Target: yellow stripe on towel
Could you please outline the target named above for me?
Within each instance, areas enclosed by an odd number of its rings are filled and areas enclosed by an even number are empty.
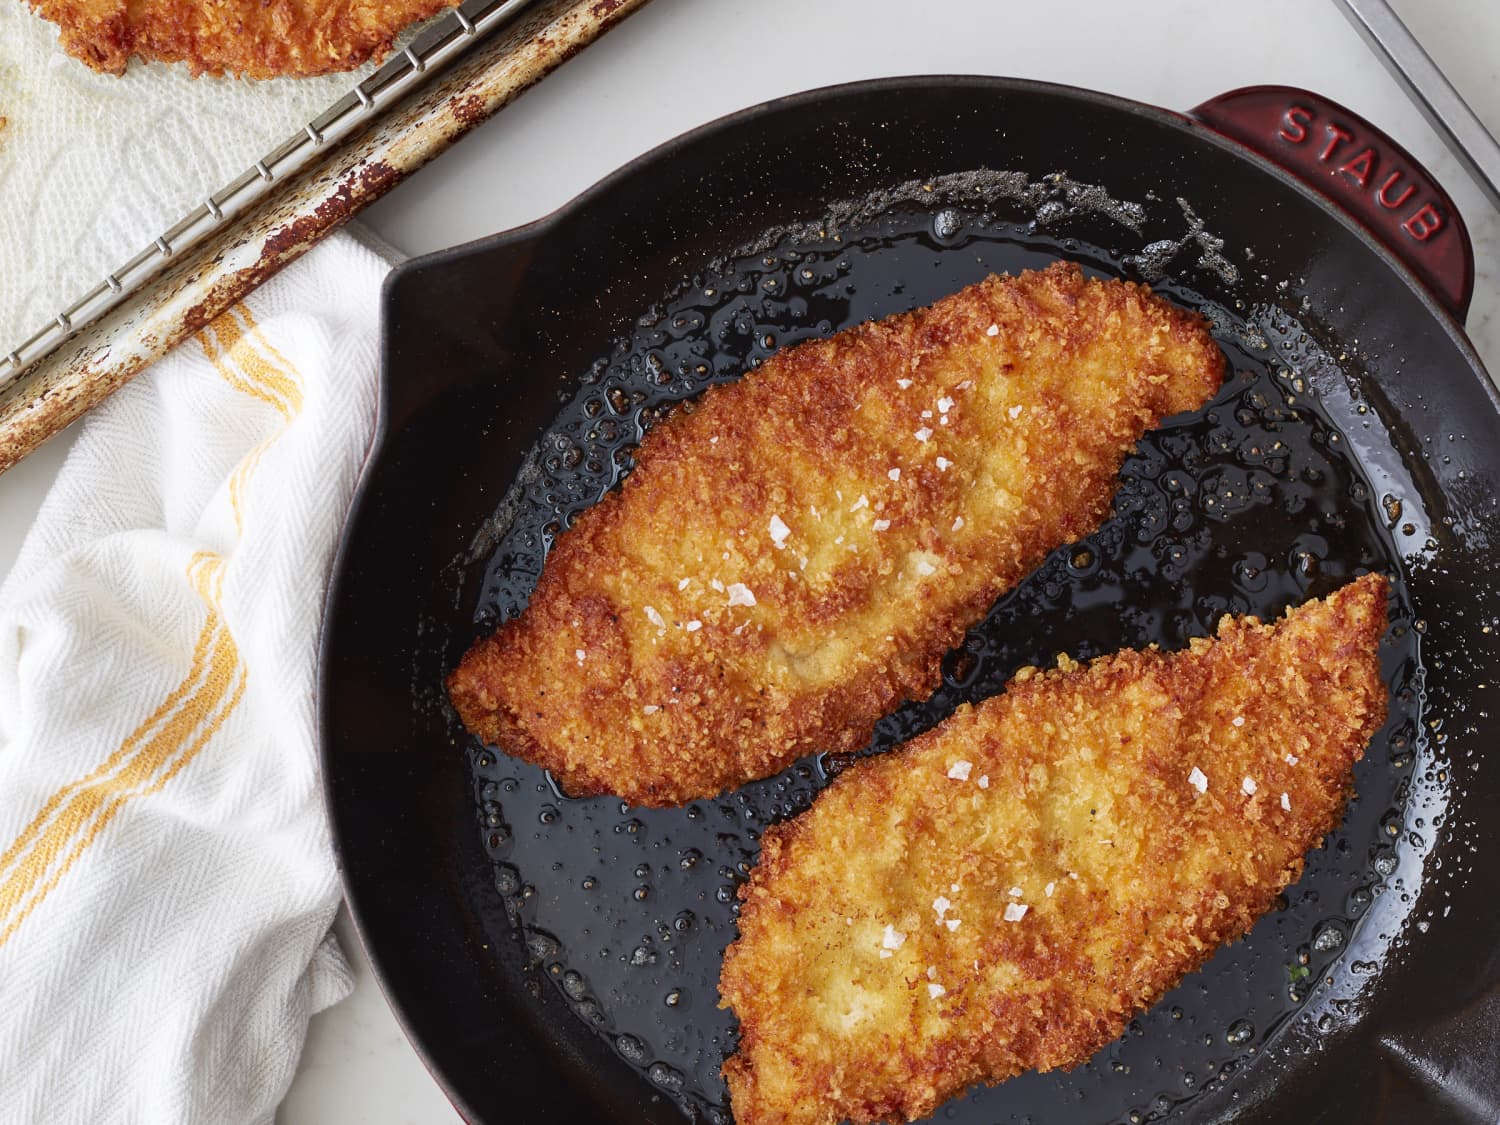
[[[155,713],[131,734],[107,762],[117,763],[68,786],[47,804],[60,806],[45,828],[33,833],[29,848],[19,840],[11,846],[22,850],[11,872],[0,885],[0,945],[4,944],[43,899],[56,887],[93,840],[132,798],[157,791],[204,747],[233,711],[243,694],[246,677],[234,639],[223,622],[219,604],[222,593],[224,559],[201,551],[189,562],[188,575],[208,611],[201,635],[209,637],[201,659]]]
[[[226,559],[203,551],[192,557],[186,573],[207,610],[185,677],[138,727],[93,771],[62,786],[44,802],[31,821],[0,855],[0,947],[65,878],[101,833],[132,800],[158,792],[206,747],[241,702],[249,674],[221,611]],[[304,395],[300,374],[269,341],[246,306],[237,303],[197,334],[198,343],[219,374],[231,387],[273,407],[288,424],[302,410]],[[230,477],[229,492],[237,530],[242,527],[244,490],[277,434],[248,451]]]

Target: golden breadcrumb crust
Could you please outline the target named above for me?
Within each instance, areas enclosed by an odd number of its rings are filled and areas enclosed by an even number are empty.
[[[551,770],[571,794],[613,793],[640,805],[678,805],[773,773],[808,753],[861,748],[878,719],[906,699],[927,697],[939,682],[941,658],[998,597],[1039,564],[1050,550],[1093,532],[1105,516],[1125,452],[1163,417],[1200,407],[1221,384],[1225,361],[1201,319],[1128,282],[1088,280],[1072,263],[1010,278],[992,277],[930,306],[786,349],[734,384],[717,387],[649,430],[629,478],[557,540],[526,611],[472,648],[449,679],[450,698],[468,727],[485,741]]]
[[[70,54],[97,71],[123,75],[130,58],[188,63],[194,76],[233,74],[252,78],[303,77],[350,70],[374,56],[383,56],[400,30],[456,4],[457,0],[225,0],[214,3],[189,3],[184,0],[30,0],[34,12],[59,26],[61,46]]]
[[[1022,671],[1002,695],[961,711],[901,749],[850,767],[800,817],[766,832],[761,859],[742,891],[739,938],[726,952],[719,988],[741,1023],[739,1050],[724,1066],[738,1125],[827,1125],[916,1119],[971,1085],[1081,1063],[1121,1034],[1128,1021],[1251,925],[1302,871],[1304,853],[1338,825],[1356,762],[1387,712],[1376,649],[1386,626],[1387,580],[1372,574],[1292,611],[1276,625],[1224,617],[1216,640],[1196,640],[1182,653],[1124,651],[1081,666],[1063,658],[1052,672]]]

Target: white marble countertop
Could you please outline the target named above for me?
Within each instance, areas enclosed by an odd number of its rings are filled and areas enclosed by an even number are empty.
[[[1083,86],[1182,110],[1237,86],[1269,83],[1309,87],[1362,113],[1411,150],[1453,195],[1474,239],[1479,274],[1468,329],[1489,370],[1500,373],[1500,219],[1330,0],[1054,0],[1044,5],[957,0],[655,0],[368,212],[367,224],[403,252],[421,253],[505,229],[549,212],[621,164],[688,128],[761,100],[816,86],[861,78],[910,73],[973,73],[1018,76]],[[314,1019],[300,1071],[277,1117],[281,1125],[442,1123],[460,1120],[401,1034],[342,917],[338,927],[358,971],[354,996]],[[1500,8],[1489,0],[1398,0],[1395,5],[1483,119],[1500,132]],[[0,478],[0,573],[7,569],[72,439],[67,433]]]

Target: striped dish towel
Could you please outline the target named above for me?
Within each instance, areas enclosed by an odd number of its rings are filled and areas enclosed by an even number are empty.
[[[308,1018],[350,991],[350,973],[329,931],[340,895],[318,785],[314,727],[315,656],[326,579],[341,523],[373,430],[380,257],[346,236],[322,245],[126,387],[87,420],[0,593],[0,1122],[269,1123],[294,1073]]]

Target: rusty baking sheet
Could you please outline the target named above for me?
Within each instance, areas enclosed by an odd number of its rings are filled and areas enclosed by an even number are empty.
[[[136,293],[115,292],[109,277],[87,297],[99,306],[90,324],[68,314],[55,327],[67,342],[34,360],[8,364],[21,369],[0,391],[0,472],[10,466],[263,281],[637,8],[647,0],[543,0],[516,14],[523,0],[494,0],[477,10],[499,13],[510,21],[485,38],[469,4],[454,16],[460,40],[438,27],[430,31],[467,50],[440,75],[428,75],[425,87],[405,97],[383,93],[405,75],[408,82],[434,67],[420,52],[424,39],[360,84],[364,97],[355,91],[307,126],[301,141],[288,142],[248,172],[182,220],[146,252],[153,275]],[[193,226],[202,227],[196,246],[186,239]],[[235,211],[223,206],[234,191]],[[293,162],[302,170],[280,173]]]
[[[361,80],[324,111],[293,124],[280,118],[289,135],[245,167],[171,226],[160,231],[129,260],[118,264],[69,305],[48,310],[50,319],[9,351],[0,348],[0,384],[135,293],[166,268],[172,258],[213,234],[227,221],[275,191],[278,183],[318,160],[320,155],[407,93],[428,83],[456,58],[517,15],[534,0],[468,0],[463,5],[430,22],[381,67]],[[301,84],[304,79],[282,79],[275,83],[256,82],[223,84],[208,89],[210,99],[246,89],[275,98],[288,82]],[[164,86],[182,77],[169,68],[165,75],[144,75],[142,80],[165,79]],[[197,98],[209,80],[197,80],[188,87]],[[162,128],[157,144],[170,145],[170,127]],[[93,125],[95,131],[114,127],[108,116]],[[161,172],[169,178],[179,165],[171,162]],[[199,100],[188,112],[204,113],[207,107]],[[108,113],[108,106],[99,94],[98,110]],[[0,322],[8,331],[15,326],[2,317]],[[93,173],[95,178],[108,169],[101,165]],[[100,184],[100,194],[109,195],[110,188]]]

